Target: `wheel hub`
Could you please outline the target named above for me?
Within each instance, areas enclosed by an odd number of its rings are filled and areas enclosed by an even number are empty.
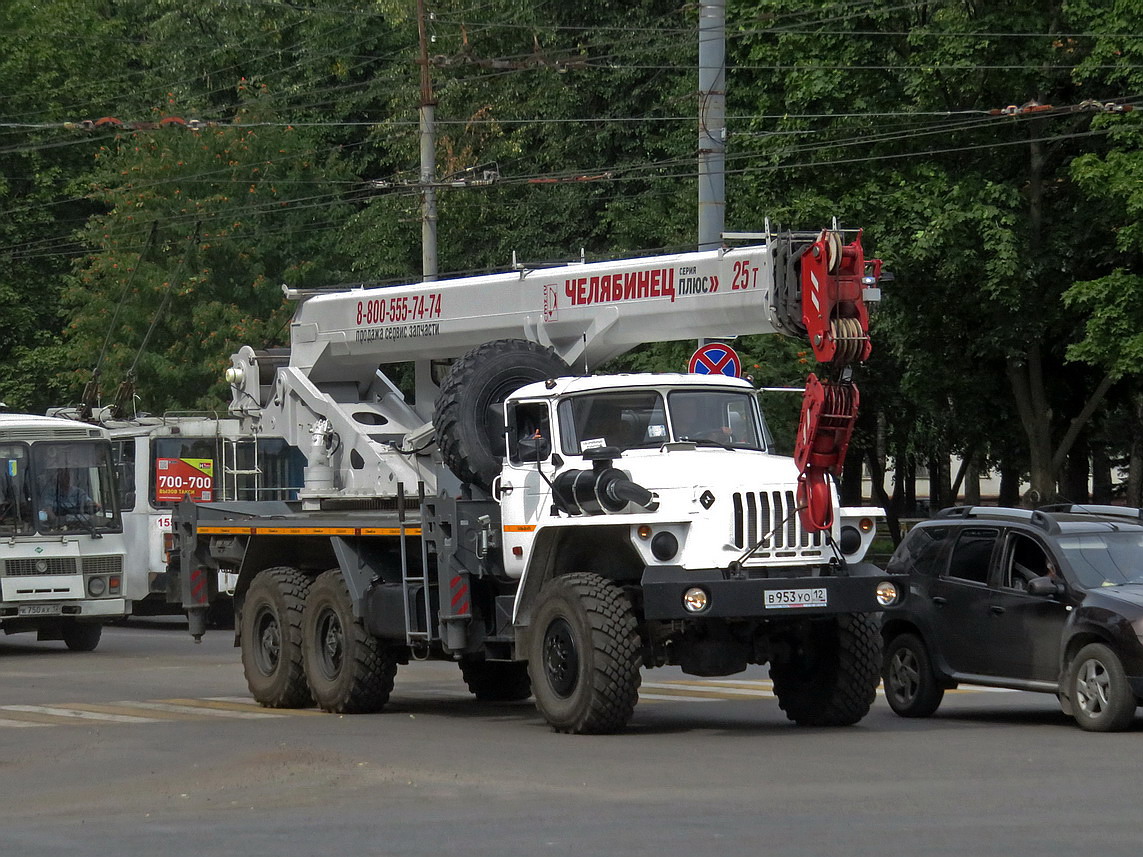
[[[546,631],[543,646],[543,663],[546,677],[554,693],[561,698],[567,698],[574,690],[578,680],[579,660],[572,630],[566,619],[560,618],[552,622]]]
[[[920,682],[920,670],[915,655],[906,649],[901,649],[895,653],[890,666],[890,690],[901,703],[908,703],[916,697]]]
[[[323,674],[330,679],[336,678],[342,668],[344,660],[344,634],[342,626],[336,614],[332,611],[327,611],[320,617],[318,639],[320,643],[319,659]]]
[[[1109,688],[1110,682],[1107,672],[1097,660],[1089,660],[1081,666],[1077,683],[1077,700],[1082,711],[1091,716],[1098,715],[1106,709],[1109,703]]]
[[[255,654],[256,665],[261,673],[266,676],[272,675],[276,670],[279,664],[281,656],[281,629],[276,616],[271,611],[263,611],[257,616],[258,644]]]

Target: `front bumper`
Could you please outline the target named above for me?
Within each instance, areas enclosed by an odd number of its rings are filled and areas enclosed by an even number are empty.
[[[899,594],[894,606],[899,605],[908,590],[908,575],[885,575],[875,565],[863,563],[850,568],[848,576],[766,578],[732,577],[729,572],[719,569],[687,569],[676,566],[645,567],[642,579],[644,615],[648,620],[699,619],[713,618],[730,619],[766,619],[878,612],[886,609],[876,599],[877,586],[887,581],[895,585]],[[707,596],[707,607],[699,613],[684,609],[683,593],[695,586],[703,588]],[[767,592],[800,592],[815,589],[811,596],[767,602]],[[814,606],[799,606],[802,600],[811,602]]]

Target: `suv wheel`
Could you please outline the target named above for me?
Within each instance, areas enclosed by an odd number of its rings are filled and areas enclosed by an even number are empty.
[[[883,675],[886,698],[895,713],[904,717],[927,717],[935,712],[943,699],[944,688],[939,685],[932,669],[930,658],[922,641],[914,634],[901,634],[890,641],[885,652]]]
[[[1133,722],[1136,705],[1136,700],[1126,678],[1121,662],[1115,653],[1104,644],[1091,643],[1079,651],[1068,674],[1068,688],[1070,692],[1073,714],[1079,726],[1087,731],[1106,732],[1124,730]]]

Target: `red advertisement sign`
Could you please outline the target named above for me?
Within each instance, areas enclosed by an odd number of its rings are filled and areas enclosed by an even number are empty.
[[[160,458],[156,461],[155,486],[155,502],[179,501],[188,496],[195,502],[212,500],[214,479],[213,473],[214,463],[212,459],[198,459]]]

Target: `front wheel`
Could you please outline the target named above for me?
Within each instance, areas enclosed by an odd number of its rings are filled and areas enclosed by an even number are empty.
[[[316,579],[307,596],[302,623],[302,643],[307,684],[317,705],[325,711],[344,714],[379,712],[388,701],[394,685],[397,663],[386,644],[367,632],[361,621],[354,616],[351,599],[340,570],[331,568]]]
[[[886,698],[893,711],[903,717],[928,717],[936,711],[943,699],[944,688],[940,686],[933,672],[929,655],[922,641],[913,634],[902,634],[893,638],[886,648],[884,661],[883,678]]]
[[[102,625],[97,623],[87,623],[83,624],[73,622],[64,626],[62,633],[63,640],[68,649],[72,651],[89,652],[96,649],[101,639]]]
[[[301,643],[301,618],[306,595],[312,580],[297,569],[286,567],[265,569],[255,577],[248,590],[242,608],[240,638],[243,668],[251,694],[262,706],[278,708],[300,708],[309,706],[312,700],[305,681]]]
[[[844,614],[835,619],[814,621],[796,641],[792,657],[771,665],[770,674],[779,705],[789,719],[802,726],[825,727],[847,726],[859,722],[868,712],[876,696],[880,670],[880,636],[874,619],[866,614]]]
[[[543,587],[531,623],[528,647],[528,663],[537,709],[555,731],[575,734],[619,732],[628,724],[638,699],[641,656],[636,620],[630,602],[617,586],[596,574],[578,573],[555,578]]]
[[[1121,731],[1130,726],[1134,718],[1137,701],[1128,682],[1122,665],[1118,657],[1107,645],[1092,642],[1079,651],[1068,673],[1073,716],[1080,727],[1087,731],[1102,732]]]

